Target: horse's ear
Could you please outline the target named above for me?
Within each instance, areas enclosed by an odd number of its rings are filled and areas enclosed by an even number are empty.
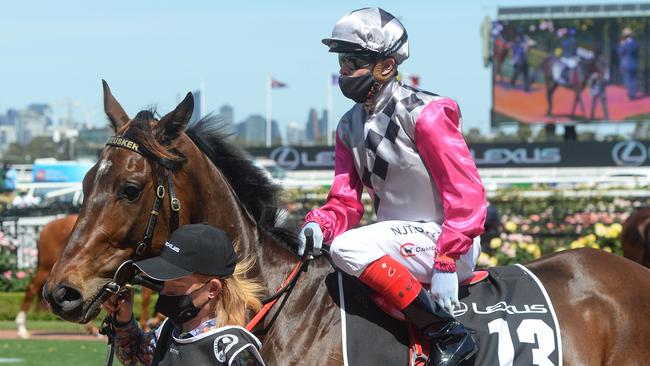
[[[103,85],[104,99],[104,106],[105,112],[109,119],[114,132],[116,132],[130,120],[130,119],[124,110],[112,94],[110,89],[106,81],[102,80]]]
[[[161,118],[155,128],[155,135],[158,141],[165,144],[177,138],[184,130],[187,126],[192,115],[194,107],[194,99],[192,93],[188,93],[181,103],[172,111]]]

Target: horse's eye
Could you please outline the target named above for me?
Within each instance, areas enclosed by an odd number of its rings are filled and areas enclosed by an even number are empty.
[[[123,188],[123,189],[121,193],[121,196],[129,201],[133,201],[137,199],[140,193],[140,188],[137,187],[132,185],[128,185]]]

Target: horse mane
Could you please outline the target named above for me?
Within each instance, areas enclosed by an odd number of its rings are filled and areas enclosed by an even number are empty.
[[[265,230],[282,243],[291,247],[297,247],[298,239],[294,230],[278,226],[280,212],[279,203],[279,197],[282,191],[281,187],[272,182],[262,169],[256,166],[245,151],[226,140],[231,135],[225,131],[226,125],[218,116],[208,115],[191,125],[185,133],[222,173],[228,181],[243,205],[253,217],[261,228]]]

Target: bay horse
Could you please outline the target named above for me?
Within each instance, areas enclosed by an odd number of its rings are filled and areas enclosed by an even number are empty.
[[[575,116],[577,106],[580,106],[582,114],[586,116],[586,109],[581,95],[588,83],[589,77],[595,66],[594,61],[579,56],[579,62],[575,69],[570,73],[570,77],[567,84],[561,84],[553,78],[553,64],[560,62],[560,58],[550,55],[545,58],[537,67],[532,80],[536,80],[540,72],[544,75],[546,90],[547,110],[546,115],[553,116],[553,94],[559,86],[566,87],[574,92],[574,98],[570,116]]]
[[[629,216],[624,222],[621,237],[621,243],[624,257],[650,268],[650,207],[646,207],[638,210]]]
[[[194,106],[191,92],[173,111],[157,120],[151,111],[141,111],[131,120],[104,83],[104,109],[117,136],[103,151],[97,163],[83,179],[84,199],[78,221],[63,254],[54,267],[44,289],[44,295],[54,312],[69,321],[84,323],[98,315],[104,287],[115,279],[117,267],[136,256],[147,257],[157,254],[170,234],[173,216],[178,215],[180,225],[205,222],[224,229],[235,241],[239,256],[254,258],[255,262],[248,274],[271,293],[278,288],[298,261],[297,255],[287,248],[295,248],[297,241],[294,232],[276,226],[279,189],[237,148],[216,131],[211,117],[186,128]],[[624,258],[594,249],[580,249],[553,254],[527,265],[543,282],[556,310],[561,330],[564,365],[646,365],[650,355],[650,271]],[[330,296],[323,281],[333,270],[325,255],[316,258],[295,287],[290,299],[263,338],[262,354],[268,365],[343,365],[343,356],[340,310]],[[165,199],[154,215],[150,214],[158,193],[169,191],[174,186],[177,212],[170,200]],[[159,219],[151,235],[150,245],[139,245],[146,242],[147,225],[152,215]],[[266,317],[261,323],[268,327],[274,317]],[[156,187],[167,181],[165,190]],[[147,153],[136,152],[142,147]]]
[[[29,333],[26,327],[26,316],[32,304],[35,295],[40,294],[42,288],[54,264],[62,253],[79,215],[75,214],[70,214],[51,221],[44,225],[39,234],[37,245],[38,252],[37,257],[37,269],[26,288],[23,300],[15,320],[18,330],[18,336],[24,339],[29,338]],[[143,308],[140,314],[140,325],[146,328],[148,319],[148,309],[152,293],[150,289],[143,287],[142,296],[142,304]],[[87,323],[85,327],[88,333],[94,335],[98,335],[98,329],[91,323]]]

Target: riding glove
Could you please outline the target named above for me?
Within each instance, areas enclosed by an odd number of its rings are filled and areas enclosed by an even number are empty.
[[[456,272],[445,272],[434,268],[431,281],[431,294],[434,301],[436,302],[450,314],[453,315],[453,309],[460,306],[458,298],[458,277]]]
[[[303,226],[303,227],[299,234],[299,238],[298,255],[301,256],[303,255],[306,247],[306,241],[305,230],[309,228],[313,231],[313,255],[319,255],[322,247],[323,239],[323,233],[319,225],[315,222],[310,222]]]

